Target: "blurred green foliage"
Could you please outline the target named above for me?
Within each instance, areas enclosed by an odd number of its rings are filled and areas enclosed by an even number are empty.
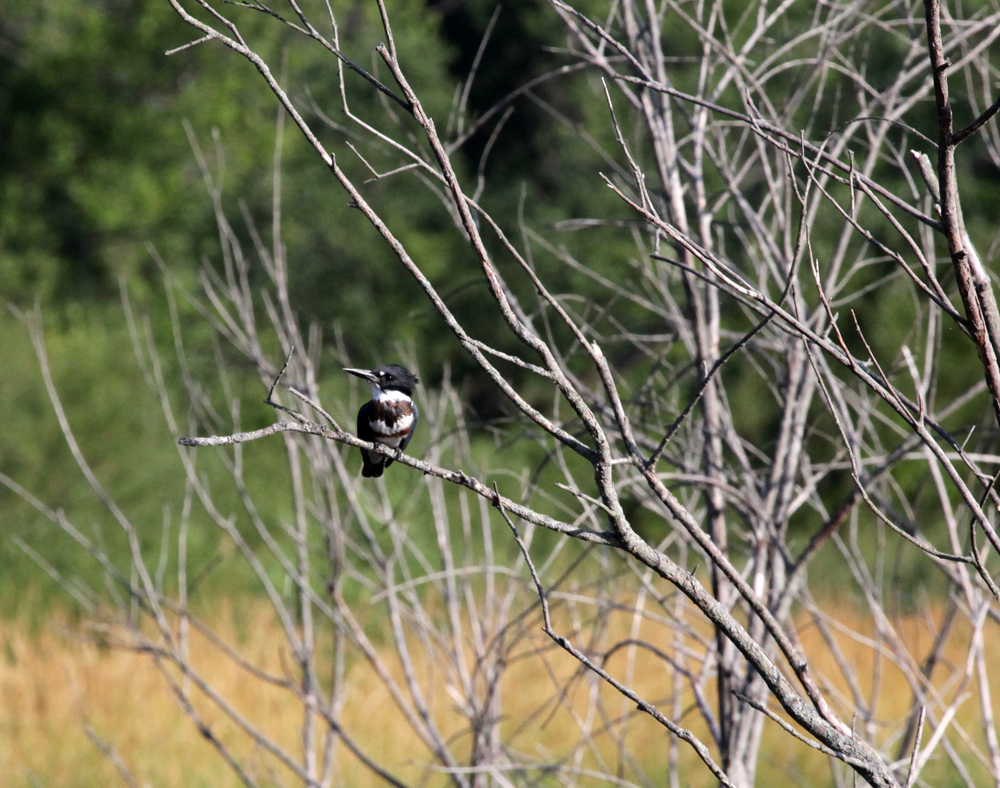
[[[98,2],[6,0],[0,19],[0,294],[20,310],[41,309],[55,381],[80,444],[102,482],[142,526],[145,548],[158,550],[166,507],[176,514],[184,486],[175,447],[132,354],[119,300],[121,280],[165,348],[173,341],[159,273],[149,249],[152,245],[182,283],[192,284],[203,261],[218,264],[218,234],[211,205],[183,121],[220,182],[236,233],[250,243],[240,210],[269,238],[277,104],[251,66],[217,44],[203,44],[168,57],[163,52],[189,42],[193,35],[164,0],[105,0]],[[341,327],[346,355],[359,365],[392,360],[400,348],[412,349],[428,382],[449,366],[473,415],[486,419],[504,416],[505,404],[485,378],[471,369],[441,319],[393,262],[385,246],[290,125],[282,143],[283,238],[292,267],[292,299],[304,322],[317,322],[331,338]],[[523,207],[526,226],[542,228],[573,218],[630,219],[629,213],[596,176],[610,166],[595,148],[615,149],[607,107],[593,75],[580,73],[538,85],[532,98],[521,97],[484,162],[493,125],[487,125],[462,148],[459,163],[469,184],[482,166],[488,183],[480,201],[514,239]],[[66,510],[82,530],[111,542],[119,537],[67,451],[47,399],[27,333],[19,318],[6,311],[0,318],[4,349],[0,401],[7,422],[0,448],[0,469],[50,506]],[[482,308],[482,278],[446,211],[412,175],[364,183],[365,195],[393,225],[470,332],[509,348],[494,310]],[[397,45],[407,76],[442,129],[497,6],[483,0],[462,3],[403,0],[390,4]],[[470,116],[480,116],[509,91],[563,63],[559,21],[542,0],[502,7],[469,96]],[[332,57],[261,14],[239,9],[245,34],[272,64],[298,104],[337,123],[344,123]],[[46,544],[46,556],[61,573],[86,573],[78,550],[19,498],[0,487],[0,517],[5,534]],[[620,282],[631,278],[635,249],[630,227],[565,232],[560,240],[596,273]],[[898,349],[914,308],[890,280],[876,289],[858,319],[878,349]],[[336,1],[344,54],[383,77],[373,46],[384,38],[374,3]],[[971,141],[962,164],[970,197],[967,220],[974,237],[990,238],[995,220],[997,179]],[[874,28],[844,56],[867,59],[866,76],[875,87],[886,85],[897,63],[896,40]],[[8,538],[0,540],[0,588],[8,610],[40,573]],[[670,76],[677,88],[694,90],[697,70],[683,63],[703,51],[690,27],[678,24],[663,31],[678,62]],[[609,300],[586,276],[549,255],[537,261],[551,290]],[[255,372],[237,361],[231,371],[247,428],[270,422]],[[964,336],[948,327],[945,378],[960,392],[980,378]],[[774,439],[775,409],[756,406],[740,411],[741,429],[766,449]],[[341,130],[318,123],[324,143],[358,182],[371,177],[364,164],[345,149]],[[831,133],[854,111],[845,97],[820,106],[809,130],[817,139]],[[352,110],[364,119],[383,115],[383,100],[350,73]],[[768,382],[747,367],[726,367],[749,402],[768,401]],[[649,360],[612,345],[616,368],[641,380],[650,374]],[[262,476],[282,466],[280,444],[247,447],[260,461],[246,467]],[[207,567],[219,547],[211,529],[191,528],[192,552]],[[529,439],[503,448],[518,453],[517,468],[541,463],[538,446]],[[744,332],[752,323],[736,308],[726,314],[728,329]],[[652,534],[665,524],[636,507],[637,525]],[[359,149],[379,172],[396,165],[376,150]],[[535,296],[523,277],[510,277],[511,288],[528,303]],[[205,328],[203,353],[207,381],[214,366],[212,342]],[[783,23],[791,30],[803,24],[804,6],[795,5]],[[821,260],[836,240],[816,235],[814,251]],[[637,316],[633,329],[658,331],[653,316]],[[639,158],[650,155],[641,134],[628,141]],[[836,426],[817,413],[816,433],[834,434]],[[961,417],[989,426],[973,403]],[[861,275],[876,283],[888,267],[872,266]],[[212,576],[237,584],[222,560]],[[504,272],[514,263],[495,245],[497,264]],[[793,91],[800,76],[791,69],[780,77]],[[276,494],[271,515],[279,516],[288,503]],[[739,240],[732,234],[723,239],[739,260]],[[738,105],[735,86],[718,100]],[[888,302],[899,320],[879,320]],[[690,380],[670,390],[682,402]],[[347,393],[345,381],[331,380],[331,391]],[[165,355],[167,381],[179,376]],[[485,435],[476,451],[494,451]],[[781,42],[765,41],[760,56]],[[902,479],[918,490],[922,479]],[[842,221],[830,213],[831,231]]]
[[[202,261],[218,261],[218,234],[212,208],[192,147],[192,139],[220,184],[236,231],[249,246],[249,227],[235,219],[240,210],[265,234],[270,224],[277,105],[252,68],[219,45],[201,45],[168,57],[163,52],[191,41],[192,32],[163,0],[35,3],[10,0],[0,18],[0,290],[16,311],[40,309],[54,380],[81,448],[101,482],[142,530],[145,550],[158,551],[164,517],[176,519],[184,486],[174,444],[132,352],[119,299],[123,282],[140,312],[148,315],[154,336],[170,347],[169,318],[151,245],[182,283],[191,284]],[[289,130],[283,144],[283,238],[293,262],[292,297],[304,320],[317,322],[329,332],[346,325],[345,346],[365,364],[413,346],[431,379],[452,359],[463,363],[438,316],[425,304],[413,282],[399,277],[384,245],[323,168],[294,128]],[[121,534],[85,482],[62,438],[22,319],[7,311],[0,319],[5,348],[0,404],[12,416],[0,452],[0,469],[53,509],[62,509],[87,536],[124,549]],[[445,118],[490,17],[487,3],[470,4],[446,14],[412,1],[392,4],[397,47],[412,82],[435,117]],[[548,195],[546,223],[586,211],[581,203],[559,206],[562,170],[570,163],[581,184],[592,177],[593,167],[556,156],[569,134],[547,122],[545,111],[524,100],[490,159],[490,180],[499,185],[482,199],[502,220],[514,223],[519,190]],[[435,278],[456,283],[444,290],[452,306],[474,330],[488,334],[497,317],[478,308],[478,277],[449,217],[428,191],[423,201],[389,181],[366,184],[366,197],[397,220],[401,238]],[[261,15],[246,11],[241,29],[269,61],[283,64],[279,76],[295,98],[338,122],[343,120],[332,59],[319,47],[297,45],[294,34]],[[470,96],[474,113],[551,64],[537,56],[554,23],[536,2],[533,13],[503,14],[490,59]],[[98,575],[76,546],[14,493],[1,489],[0,504],[5,534],[39,546],[55,571],[92,582]],[[373,3],[337,3],[341,48],[349,57],[377,72],[373,45],[385,38]],[[14,592],[37,582],[41,572],[8,537],[0,540],[0,582],[7,613],[28,597]],[[242,402],[258,404],[263,395],[255,373],[244,364],[232,372]],[[217,543],[213,529],[191,527],[191,554],[212,562]],[[378,97],[362,89],[352,94],[352,111],[363,118],[382,113]],[[248,469],[281,468],[279,444],[249,448],[275,459],[248,464]],[[569,112],[581,107],[580,96],[554,92],[545,99]],[[475,170],[489,129],[472,140],[465,162]],[[339,163],[360,181],[370,175],[356,157],[340,156]],[[243,421],[269,422],[268,408],[247,404]],[[473,384],[487,410],[497,409],[489,388]],[[178,381],[178,370],[164,357],[166,380]],[[212,341],[202,335],[211,380]],[[377,152],[363,151],[373,167],[384,165]],[[221,565],[212,575],[234,582]],[[327,143],[341,136],[326,128]],[[495,42],[517,40],[513,49]]]

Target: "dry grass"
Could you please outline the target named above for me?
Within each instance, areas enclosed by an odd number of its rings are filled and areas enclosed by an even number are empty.
[[[240,783],[178,707],[164,678],[148,655],[109,649],[70,635],[56,613],[46,627],[31,635],[26,621],[12,620],[4,625],[4,658],[0,663],[0,773],[9,787],[122,785],[114,767],[86,736],[87,726],[114,746],[141,785],[226,788]],[[348,670],[350,693],[343,715],[344,726],[370,754],[412,785],[427,775],[428,754],[401,718],[389,695],[360,661]],[[257,682],[203,640],[192,643],[192,657],[207,678],[248,719],[295,754],[302,717],[301,706],[292,693]],[[282,676],[290,665],[283,635],[266,604],[245,602],[220,608],[209,623],[253,664]],[[541,707],[578,667],[567,655],[552,651],[543,663],[533,657],[512,664],[502,697],[508,735],[524,719]],[[791,742],[776,726],[769,724],[760,766],[768,785],[797,784],[807,774],[809,785],[830,784],[825,758]],[[523,751],[556,755],[567,752],[577,739],[578,729],[565,709],[551,717],[546,713],[518,734],[516,745]],[[649,718],[637,714],[628,728],[628,746],[655,780],[666,774],[667,736]],[[268,783],[268,769],[274,769],[283,784],[294,784],[287,772],[257,750],[195,692],[191,696],[219,736],[250,762],[252,774]],[[911,694],[900,672],[883,663],[880,680],[885,688],[879,710],[887,729],[907,712]],[[445,688],[445,671],[424,659],[417,670],[433,676],[432,705],[446,732],[458,733],[461,723]],[[664,698],[667,673],[647,652],[634,653],[634,686],[649,699]],[[339,750],[336,785],[366,787],[380,784],[344,750]],[[899,636],[920,657],[930,647],[931,635],[922,616],[898,621]],[[868,692],[874,675],[870,648],[844,636],[838,640],[845,657],[856,665]],[[710,785],[705,772],[682,747],[688,785]],[[591,680],[583,677],[573,682],[572,706],[582,710],[589,696]],[[964,663],[963,643],[968,633],[957,632],[945,658],[954,666]],[[631,714],[632,706],[601,688],[609,713]],[[807,652],[820,653],[818,632],[806,625],[800,634]],[[835,676],[833,659],[817,658],[812,663],[817,674]],[[609,669],[622,676],[629,656],[624,650],[610,660]],[[844,609],[837,617],[862,631],[865,625]],[[693,713],[681,722],[703,735]],[[971,709],[966,715],[971,730],[977,728]],[[643,635],[652,640],[658,635],[652,627]],[[431,777],[429,785],[442,784],[444,779]],[[610,755],[610,740],[600,745]],[[524,647],[543,645],[541,638]],[[996,629],[987,635],[996,642]],[[593,768],[592,757],[582,763]]]

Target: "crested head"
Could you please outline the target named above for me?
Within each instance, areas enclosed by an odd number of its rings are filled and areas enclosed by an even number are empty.
[[[380,392],[399,392],[408,396],[412,395],[415,385],[419,382],[417,377],[403,366],[396,364],[388,364],[369,370],[345,368],[347,372],[367,380],[372,386],[373,394],[377,397]]]
[[[395,364],[387,364],[372,370],[377,379],[377,383],[381,389],[400,391],[407,394],[411,394],[418,381],[417,377],[403,366]]]

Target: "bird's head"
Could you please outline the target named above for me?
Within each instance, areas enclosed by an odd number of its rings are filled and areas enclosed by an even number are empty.
[[[344,371],[368,381],[371,385],[374,397],[378,397],[381,392],[399,392],[408,396],[412,396],[413,389],[418,382],[418,378],[403,366],[395,364],[388,364],[369,370],[350,368],[345,368]]]

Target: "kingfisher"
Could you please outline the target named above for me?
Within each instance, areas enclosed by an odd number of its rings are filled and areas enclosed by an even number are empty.
[[[404,451],[411,438],[419,417],[419,411],[412,398],[413,387],[419,382],[417,377],[404,367],[396,364],[389,364],[370,370],[347,368],[343,370],[367,381],[371,384],[372,399],[360,408],[357,418],[357,434],[360,439]],[[380,477],[394,459],[378,453],[362,450],[363,467],[362,477]]]

